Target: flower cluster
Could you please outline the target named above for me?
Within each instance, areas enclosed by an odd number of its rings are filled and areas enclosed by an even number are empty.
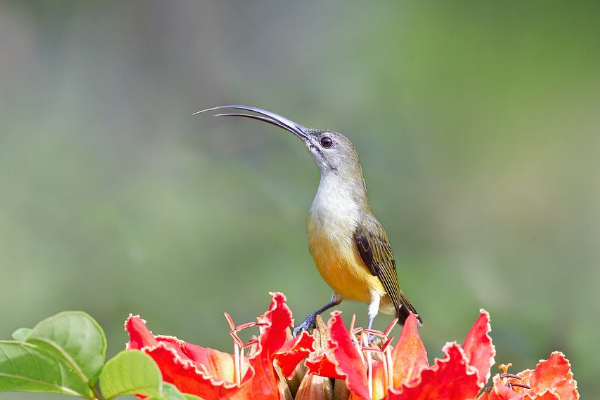
[[[272,294],[272,301],[268,311],[254,322],[237,326],[226,313],[234,343],[234,353],[230,354],[188,343],[173,337],[153,335],[139,316],[130,316],[125,325],[130,337],[127,349],[139,349],[152,357],[159,367],[166,382],[173,384],[182,392],[196,395],[206,400],[227,399],[237,400],[250,399],[373,399],[406,400],[410,399],[547,400],[572,400],[580,398],[569,364],[562,353],[552,353],[549,359],[539,363],[535,370],[527,370],[517,374],[509,374],[505,365],[503,373],[494,376],[491,387],[484,389],[494,362],[495,350],[489,333],[491,329],[487,312],[483,310],[461,345],[455,342],[447,343],[443,349],[445,356],[429,365],[426,351],[418,334],[418,322],[414,315],[409,316],[396,344],[392,346],[393,338],[389,336],[393,324],[384,331],[368,330],[351,327],[347,330],[338,311],[334,313],[326,326],[320,319],[312,334],[305,332],[293,339],[288,331],[294,320],[282,294]],[[244,344],[237,333],[248,328],[258,328],[258,334]]]

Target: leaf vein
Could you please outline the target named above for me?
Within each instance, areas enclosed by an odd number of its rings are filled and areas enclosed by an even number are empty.
[[[36,340],[46,343],[51,346],[55,348],[67,361],[71,365],[75,371],[86,384],[86,385],[90,386],[90,383],[87,377],[84,373],[80,367],[70,355],[57,343],[49,339],[37,337]]]
[[[18,375],[9,374],[0,372],[0,376],[29,382],[34,383],[45,386],[48,386],[59,390],[68,394],[74,395],[87,398],[88,397],[84,394],[63,386],[55,384],[26,377]]]

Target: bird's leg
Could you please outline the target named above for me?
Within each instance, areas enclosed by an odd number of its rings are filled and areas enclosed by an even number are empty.
[[[372,291],[371,296],[371,301],[369,305],[368,314],[368,328],[366,329],[371,329],[375,318],[377,315],[379,310],[380,300],[380,295],[377,291]]]
[[[378,292],[374,291],[372,291],[371,296],[371,301],[369,305],[368,314],[368,325],[367,330],[371,330],[373,324],[376,316],[377,316],[379,310],[380,300],[380,296]],[[369,343],[371,342],[371,338],[369,338]],[[372,338],[375,339],[375,337]]]
[[[334,292],[330,301],[330,302],[325,305],[319,309],[315,311],[306,317],[302,323],[298,326],[293,328],[293,335],[295,336],[299,333],[315,327],[316,316],[333,307],[341,303],[342,299],[338,294]]]

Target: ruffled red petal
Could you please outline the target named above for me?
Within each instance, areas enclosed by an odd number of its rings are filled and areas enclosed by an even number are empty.
[[[259,318],[258,321],[261,326],[261,334],[259,337],[259,346],[255,355],[248,360],[254,371],[254,379],[249,380],[249,384],[251,391],[252,399],[272,399],[274,400],[279,399],[279,393],[277,377],[273,368],[273,362],[276,354],[284,345],[287,337],[286,331],[293,321],[291,312],[285,303],[285,296],[280,293],[272,293],[272,301],[268,312]]]
[[[140,316],[136,316],[130,315],[125,324],[125,329],[129,334],[130,340],[127,346],[128,349],[134,349],[138,350],[144,347],[149,346],[156,346],[158,343],[152,332],[147,329],[145,322]]]
[[[420,379],[404,385],[398,389],[391,389],[388,398],[391,400],[441,400],[472,399],[476,396],[480,389],[478,382],[478,376],[468,365],[468,361],[464,353],[459,345],[455,343],[448,343],[444,349],[446,356],[444,359],[437,359],[434,365],[422,371]]]
[[[337,368],[337,364],[333,358],[326,353],[321,355],[305,361],[305,365],[308,369],[308,373],[330,378],[336,379],[346,380],[346,375],[338,373]]]
[[[553,352],[548,360],[542,360],[533,371],[529,370],[524,371],[518,374],[531,389],[526,392],[525,399],[541,399],[541,396],[549,392],[557,395],[559,400],[575,400],[579,398],[579,394],[577,390],[577,384],[573,377],[570,364],[562,352]]]
[[[275,356],[275,358],[281,368],[283,375],[287,378],[291,378],[292,375],[297,365],[313,351],[314,337],[304,330],[299,337],[288,340]]]
[[[368,384],[365,366],[362,361],[361,357],[352,340],[349,333],[345,327],[339,311],[332,312],[332,317],[328,323],[330,336],[329,341],[329,348],[335,359],[336,370],[338,374],[345,377],[347,385],[350,391],[361,398],[370,399],[369,395]]]
[[[147,348],[143,350],[152,357],[159,367],[163,376],[164,381],[173,384],[182,392],[199,396],[206,400],[231,399],[242,398],[240,391],[242,387],[234,383],[212,376],[197,368],[191,361],[183,359],[177,354],[177,351],[166,343],[159,343],[159,345],[153,348]]]
[[[494,386],[490,391],[480,396],[478,400],[575,400],[579,399],[579,394],[577,390],[577,383],[573,378],[570,363],[561,352],[553,352],[548,360],[542,360],[537,366],[535,370],[526,370],[516,374],[523,379],[519,380],[509,378],[504,382],[499,375],[494,376],[493,382]],[[527,389],[516,386],[511,388],[506,384],[510,382],[528,385],[531,389]]]
[[[407,383],[419,377],[421,371],[429,366],[425,348],[418,334],[418,321],[415,314],[411,313],[407,319],[397,343],[392,350],[393,374],[393,387],[398,388],[404,383]]]
[[[190,362],[197,368],[207,374],[221,380],[228,381],[234,381],[234,366],[233,355],[216,350],[187,343],[174,337],[164,336],[155,336],[147,328],[144,320],[137,316],[132,316],[126,322],[125,327],[130,336],[129,349],[136,349],[148,352],[162,343],[162,348],[170,350],[179,362]]]
[[[309,373],[331,378],[345,380],[352,394],[356,397],[367,399],[369,398],[368,385],[366,373],[366,368],[362,361],[361,357],[353,343],[349,333],[345,327],[339,312],[335,311],[328,323],[329,336],[328,340],[329,352],[305,361]]]
[[[199,369],[203,370],[206,374],[225,381],[233,382],[235,379],[235,363],[233,354],[226,353],[213,349],[199,346],[183,342],[181,349],[186,358],[193,362],[194,365]]]
[[[489,332],[491,332],[490,318],[488,313],[484,310],[480,310],[480,316],[467,335],[462,346],[464,353],[469,361],[469,365],[473,367],[477,370],[481,387],[483,387],[490,377],[491,366],[494,364],[495,348],[490,337]]]

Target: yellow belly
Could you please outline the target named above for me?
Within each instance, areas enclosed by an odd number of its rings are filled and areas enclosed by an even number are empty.
[[[328,232],[313,226],[309,223],[309,248],[319,272],[328,285],[343,299],[355,300],[369,304],[374,290],[381,296],[380,311],[390,314],[394,314],[394,308],[379,278],[373,275],[363,262],[356,246],[351,231],[346,234],[340,232]]]

